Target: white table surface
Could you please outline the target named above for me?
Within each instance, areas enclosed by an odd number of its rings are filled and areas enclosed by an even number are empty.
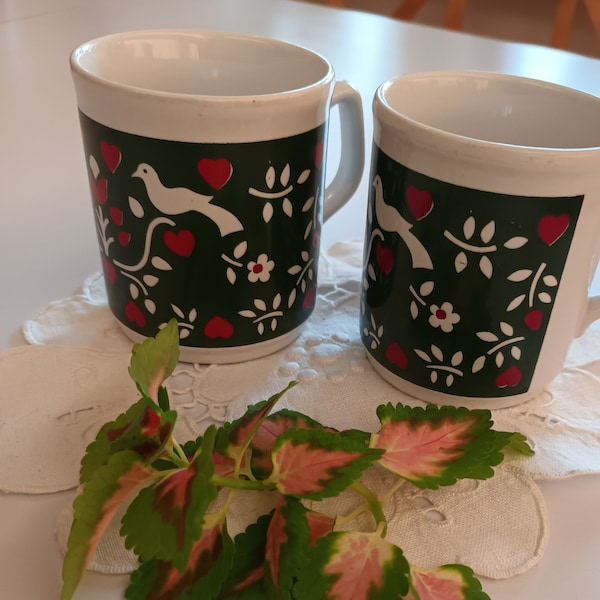
[[[146,28],[187,27],[249,32],[274,37],[312,48],[331,60],[339,79],[346,79],[359,89],[364,100],[368,162],[372,124],[370,104],[373,92],[383,80],[408,72],[442,69],[474,69],[511,73],[557,82],[600,96],[600,61],[552,49],[497,41],[395,21],[380,16],[281,0],[0,0],[0,350],[23,342],[18,326],[41,305],[72,294],[88,275],[100,268],[73,90],[68,67],[68,53],[81,42],[111,32]],[[482,580],[486,592],[495,600],[589,600],[600,597],[597,582],[600,554],[600,476],[583,476],[564,481],[539,482],[548,506],[551,530],[550,544],[541,564],[524,574],[504,581]],[[72,496],[71,492],[44,496],[0,495],[0,597],[10,600],[49,600],[59,597],[61,557],[54,539],[55,517]],[[360,188],[351,201],[325,225],[322,238],[325,248],[337,240],[360,239],[363,234],[368,172],[368,163]],[[80,600],[115,600],[122,597],[126,578],[88,574],[76,596]],[[335,122],[331,129],[329,167],[334,167],[339,148]]]

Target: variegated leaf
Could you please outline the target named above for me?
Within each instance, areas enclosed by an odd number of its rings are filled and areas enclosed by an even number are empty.
[[[294,591],[295,598],[302,600],[316,599],[323,600],[385,600],[393,598],[403,598],[408,591],[409,585],[408,575],[409,567],[401,549],[384,539],[377,533],[367,533],[350,531],[332,533],[318,540],[305,568],[300,571]]]
[[[278,436],[272,453],[273,469],[268,481],[275,484],[281,494],[316,500],[337,495],[346,488],[384,452],[382,450],[366,448],[363,435],[347,434],[343,436],[324,430],[302,429],[291,429]]]
[[[503,458],[501,450],[508,442],[508,438],[492,430],[491,413],[486,410],[469,410],[465,408],[429,405],[425,408],[386,404],[379,407],[377,412],[381,422],[380,432],[372,434],[370,446],[386,451],[379,462],[383,467],[412,482],[419,487],[435,489],[439,486],[451,485],[461,478],[487,479],[493,475],[492,467],[500,463]]]
[[[411,589],[416,600],[490,600],[489,596],[483,591],[481,585],[470,568],[460,565],[447,565],[429,570],[421,570],[411,565],[410,569]]]

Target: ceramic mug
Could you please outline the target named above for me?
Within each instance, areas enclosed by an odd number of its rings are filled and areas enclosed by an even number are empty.
[[[72,52],[71,62],[99,243],[110,307],[126,334],[136,342],[154,334],[172,318],[178,319],[182,361],[205,363],[235,362],[264,356],[287,345],[297,336],[315,304],[321,223],[351,198],[360,180],[364,161],[364,140],[361,99],[346,82],[336,82],[331,63],[309,50],[278,41],[245,35],[193,30],[159,30],[114,34],[85,43]],[[342,138],[340,164],[329,186],[325,187],[325,164],[329,110],[339,105]]]
[[[434,72],[408,75],[382,84],[374,98],[374,144],[365,248],[361,317],[362,340],[373,366],[386,380],[411,395],[431,403],[496,408],[514,405],[540,393],[561,370],[569,345],[600,313],[600,298],[588,296],[600,251],[600,99],[564,87],[512,76],[472,72]]]

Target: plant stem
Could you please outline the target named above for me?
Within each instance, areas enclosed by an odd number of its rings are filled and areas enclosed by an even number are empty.
[[[382,537],[385,537],[387,530],[387,520],[383,512],[382,504],[374,493],[361,482],[356,480],[352,485],[352,488],[366,500],[371,511],[377,523],[377,531],[382,531]]]

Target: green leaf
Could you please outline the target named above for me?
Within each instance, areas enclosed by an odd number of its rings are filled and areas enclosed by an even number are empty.
[[[179,343],[178,326],[176,320],[172,319],[154,338],[149,338],[144,341],[133,346],[129,374],[142,394],[156,403],[164,403],[164,396],[161,394],[159,399],[159,389],[161,385],[172,373],[179,359]]]
[[[130,505],[123,519],[121,533],[125,538],[126,547],[134,550],[143,563],[155,559],[173,563],[178,570],[183,571],[189,559],[193,543],[201,537],[203,517],[209,505],[217,496],[217,488],[210,482],[213,474],[212,452],[216,431],[212,425],[206,431],[200,448],[187,468],[181,468],[167,474],[153,485],[142,490]]]
[[[469,410],[465,408],[429,405],[425,408],[389,404],[378,407],[377,412],[382,425],[380,432],[371,435],[371,447],[380,449],[385,452],[378,462],[385,468],[412,482],[418,487],[434,489],[440,486],[452,485],[460,478],[486,479],[494,475],[492,467],[503,461],[502,449],[508,442],[507,434],[492,430],[491,412],[484,410]]]
[[[225,424],[219,429],[216,447],[218,453],[224,456],[234,459],[238,465],[243,466],[246,451],[263,422],[280,398],[290,389],[296,385],[295,382],[291,382],[285,389],[273,395],[268,399],[248,407],[246,413],[240,418],[230,423]]]
[[[310,554],[309,561],[301,571],[293,591],[296,600],[337,600],[341,599],[364,600],[389,600],[403,598],[408,591],[409,585],[408,575],[409,566],[400,549],[384,539],[377,533],[347,532],[334,532],[319,540]]]
[[[94,441],[87,447],[86,452],[81,462],[80,477],[80,482],[84,483],[90,480],[98,468],[106,464],[111,456],[124,450],[130,450],[135,452],[144,460],[151,461],[163,450],[173,430],[177,416],[176,411],[168,411],[162,414],[149,405],[147,400],[143,398],[134,404],[124,413],[118,416],[115,420],[105,424],[99,431]]]
[[[489,596],[483,591],[481,584],[471,569],[462,565],[446,565],[430,570],[421,570],[411,565],[410,568],[411,590],[416,600],[490,600]]]
[[[273,483],[282,494],[317,500],[336,495],[349,486],[367,468],[383,454],[383,450],[366,448],[361,435],[341,435],[325,431],[306,429],[291,429],[278,436],[273,451],[272,457],[274,468],[267,482]]]
[[[91,559],[97,545],[115,513],[134,491],[152,479],[154,471],[143,462],[137,453],[126,450],[110,457],[107,463],[96,470],[74,502],[74,518],[69,537],[63,565],[63,586],[60,600],[70,600],[86,567]]]
[[[277,600],[290,600],[292,585],[301,566],[305,562],[310,540],[310,533],[305,508],[298,499],[290,497],[283,497],[275,508],[268,528],[265,552],[265,587],[268,593],[268,597]]]
[[[527,456],[531,456],[536,455],[534,451],[527,441],[527,437],[522,434],[517,432],[508,434],[509,436],[508,448],[516,452]]]
[[[256,522],[248,526],[245,531],[236,536],[234,542],[234,555],[232,567],[219,598],[251,598],[254,592],[259,600],[264,600],[265,596],[263,581],[265,563],[264,559],[268,527],[271,521],[272,512],[259,518]]]
[[[171,563],[157,560],[144,563],[132,574],[130,584],[124,596],[129,600],[182,600],[186,598],[194,598],[209,600],[216,598],[223,583],[226,579],[233,559],[233,543],[224,526],[224,522],[217,521],[210,515],[205,515],[201,538],[194,542],[189,560],[183,573],[176,569]]]

